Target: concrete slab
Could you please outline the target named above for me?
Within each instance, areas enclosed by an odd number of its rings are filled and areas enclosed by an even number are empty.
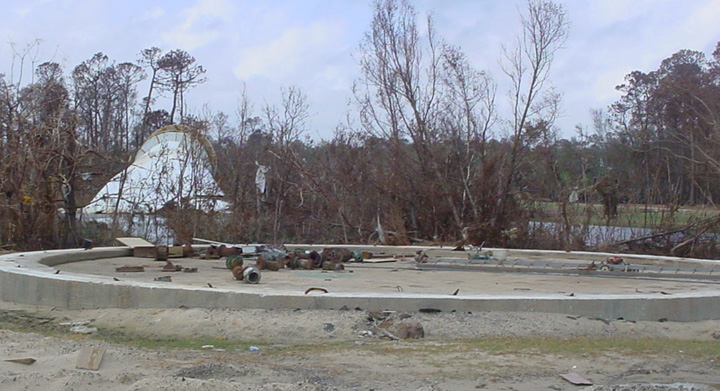
[[[501,270],[474,272],[451,270],[418,270],[413,260],[405,257],[391,264],[349,263],[344,271],[297,270],[264,271],[259,285],[246,284],[234,279],[224,260],[204,260],[196,258],[173,259],[173,263],[189,268],[197,268],[197,273],[167,272],[161,270],[165,263],[130,256],[132,250],[126,247],[87,250],[65,250],[0,256],[0,292],[3,300],[75,308],[139,307],[152,308],[174,307],[338,309],[342,307],[352,308],[412,311],[435,309],[446,311],[518,311],[549,312],[616,319],[621,317],[628,320],[670,320],[685,321],[720,318],[720,291],[717,280],[684,280],[672,278],[644,278],[633,275],[614,277],[597,277],[581,274],[505,273]],[[607,255],[590,253],[542,253],[511,250],[508,257],[551,259],[583,265],[596,258],[603,259]],[[417,251],[417,247],[378,247],[358,246],[352,248],[372,251],[379,256],[408,255]],[[696,260],[658,259],[650,257],[641,260],[650,263],[677,264],[694,264]],[[145,272],[119,273],[115,269],[122,266],[145,266]],[[155,282],[156,277],[172,275],[172,282]],[[448,249],[424,248],[428,252],[444,253]],[[312,287],[323,287],[328,293],[317,291],[305,292]],[[696,261],[706,266],[715,264],[705,261]]]

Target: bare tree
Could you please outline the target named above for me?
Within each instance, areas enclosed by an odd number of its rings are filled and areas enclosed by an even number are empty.
[[[189,88],[205,82],[206,80],[203,76],[205,69],[201,66],[196,64],[195,58],[188,53],[182,50],[176,49],[164,55],[157,61],[157,65],[163,73],[159,81],[162,86],[172,94],[172,108],[170,112],[170,120],[174,122],[176,111],[179,107],[181,122],[184,114],[184,94]]]
[[[486,165],[487,155],[487,143],[491,135],[492,127],[498,122],[495,104],[496,84],[488,74],[475,70],[468,61],[464,53],[455,47],[445,45],[442,51],[443,66],[442,81],[444,85],[440,126],[444,129],[444,134],[454,146],[454,150],[458,157],[458,165],[462,187],[462,206],[470,204],[473,219],[477,220],[480,216],[479,208],[475,195],[477,185],[490,182],[489,178],[481,178],[477,181],[479,169],[481,174],[487,171],[481,169]],[[464,209],[460,214],[465,215]]]
[[[145,79],[146,75],[140,66],[126,62],[120,64],[116,67],[117,71],[116,77],[119,86],[121,99],[119,103],[121,107],[119,111],[122,116],[121,135],[122,139],[118,143],[124,146],[125,151],[130,151],[131,118],[134,112],[135,103],[137,96],[136,84]]]
[[[503,71],[512,83],[509,95],[513,115],[507,122],[510,133],[511,148],[504,169],[504,178],[500,186],[501,191],[497,199],[498,205],[490,223],[496,230],[502,229],[506,222],[509,203],[511,202],[512,186],[517,178],[519,166],[523,158],[524,149],[536,134],[528,131],[534,122],[545,121],[544,129],[550,129],[557,114],[559,97],[548,85],[549,72],[556,52],[561,48],[568,34],[568,21],[564,7],[549,0],[528,0],[526,14],[521,15],[523,31],[512,48],[503,47],[504,56]]]
[[[162,49],[155,47],[150,47],[152,48],[142,50],[140,54],[142,56],[138,61],[139,64],[150,68],[150,82],[147,95],[144,99],[143,97],[144,105],[142,116],[143,119],[149,113],[151,104],[153,100],[153,93],[158,82],[158,73],[160,69],[160,65],[158,63],[162,56]]]
[[[276,150],[269,150],[275,159],[270,168],[271,172],[271,183],[273,183],[274,202],[273,219],[273,242],[278,243],[281,224],[284,219],[285,211],[291,204],[292,195],[291,187],[296,185],[296,168],[293,164],[294,160],[293,146],[306,131],[306,122],[309,116],[307,97],[298,87],[290,87],[282,91],[282,106],[278,108],[267,105],[264,110],[267,124]]]

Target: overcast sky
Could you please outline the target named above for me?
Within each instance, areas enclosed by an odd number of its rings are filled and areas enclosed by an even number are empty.
[[[190,53],[207,71],[207,82],[188,93],[190,112],[199,113],[205,104],[214,111],[223,111],[233,116],[244,84],[258,114],[265,103],[278,104],[281,87],[296,86],[307,94],[311,109],[309,133],[314,138],[331,138],[332,131],[348,110],[352,84],[359,74],[356,60],[358,45],[372,18],[371,0],[164,0],[2,0],[3,20],[0,24],[0,50],[0,73],[10,74],[12,53],[9,41],[21,47],[37,39],[42,39],[38,61],[58,61],[69,74],[73,67],[101,51],[117,62],[135,61],[142,49],[157,46],[164,50],[183,49]],[[571,23],[570,34],[564,49],[557,54],[551,77],[553,84],[563,95],[563,116],[557,123],[563,136],[573,136],[575,124],[590,125],[589,109],[606,107],[620,96],[614,89],[631,70],[651,71],[657,68],[661,60],[681,49],[699,50],[709,55],[720,40],[720,0],[561,0]],[[461,47],[476,68],[489,71],[500,85],[498,100],[504,102],[506,85],[498,65],[502,44],[510,45],[520,30],[518,12],[524,10],[525,2],[513,0],[411,0],[421,16],[432,11],[439,36],[451,44]]]

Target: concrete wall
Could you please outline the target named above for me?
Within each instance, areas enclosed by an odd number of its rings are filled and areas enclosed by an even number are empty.
[[[590,297],[569,297],[561,295],[533,296],[492,296],[486,295],[464,296],[405,294],[384,295],[369,293],[346,294],[258,293],[248,289],[244,291],[203,288],[172,287],[159,283],[130,283],[114,280],[109,277],[84,275],[68,273],[56,274],[52,266],[63,263],[132,255],[128,247],[115,247],[86,250],[63,250],[0,255],[0,298],[5,301],[72,309],[109,308],[176,308],[182,306],[208,308],[249,308],[272,309],[284,308],[317,309],[361,308],[367,310],[418,311],[424,309],[465,312],[508,311],[561,313],[606,319],[692,321],[720,318],[720,291],[678,293],[670,296],[631,295],[601,295]]]

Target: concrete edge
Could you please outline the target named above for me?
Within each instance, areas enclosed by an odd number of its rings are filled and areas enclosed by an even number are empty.
[[[388,310],[405,311],[438,310],[446,312],[485,312],[489,311],[559,313],[608,319],[690,321],[720,319],[720,291],[688,292],[665,296],[647,295],[580,295],[572,297],[560,295],[542,295],[502,296],[480,295],[467,296],[404,294],[378,294],[363,292],[348,294],[304,294],[296,292],[254,292],[251,284],[239,291],[208,288],[171,287],[161,283],[132,283],[114,280],[108,277],[69,273],[56,274],[52,266],[66,263],[132,255],[129,247],[107,247],[88,250],[77,249],[45,251],[0,255],[0,298],[5,301],[74,309],[119,308],[177,308],[182,306],[191,308],[318,309],[360,308],[366,310]]]

